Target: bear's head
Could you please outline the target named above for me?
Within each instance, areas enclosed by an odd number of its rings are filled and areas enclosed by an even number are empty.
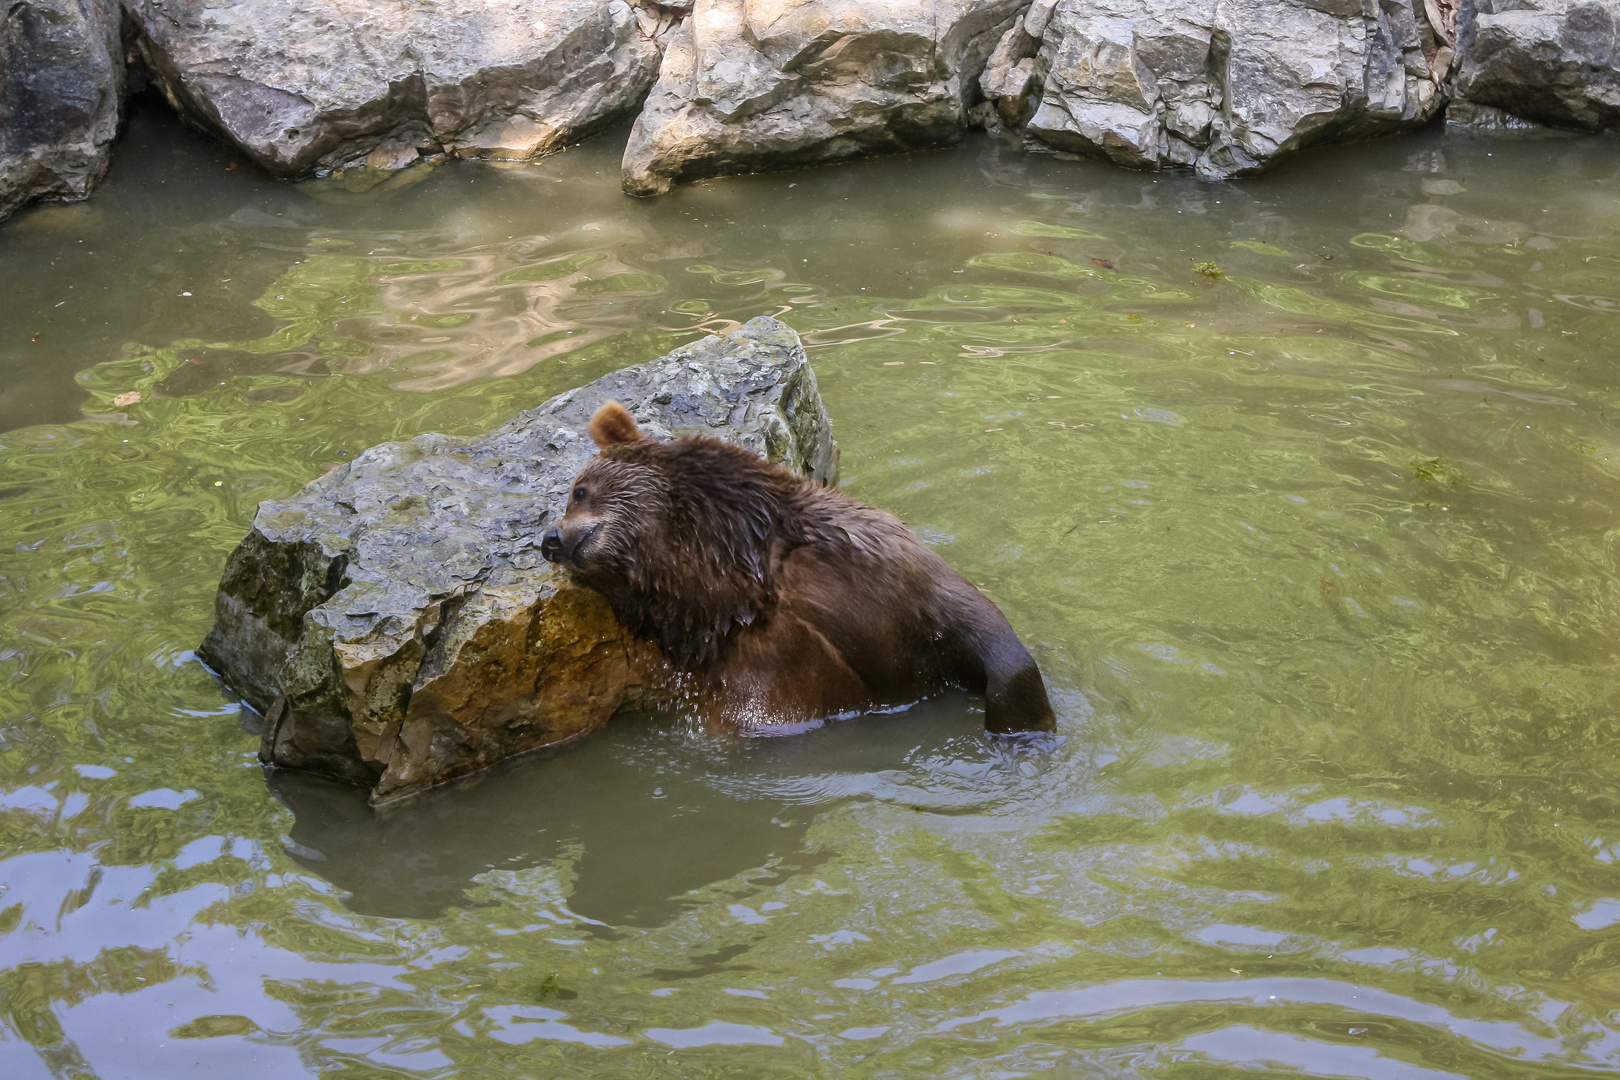
[[[613,400],[595,412],[588,429],[601,452],[576,476],[561,523],[542,534],[541,553],[547,560],[566,565],[588,578],[623,572],[648,527],[656,528],[664,515],[663,485],[651,459],[654,444],[645,438],[624,406]]]
[[[595,413],[588,428],[600,452],[576,476],[562,520],[543,534],[540,549],[544,558],[567,567],[576,579],[604,594],[622,623],[658,641],[668,658],[684,666],[700,666],[713,659],[735,627],[751,624],[775,599],[769,553],[783,526],[783,496],[796,482],[746,450],[711,438],[693,437],[664,442],[646,438],[623,405],[611,401]]]

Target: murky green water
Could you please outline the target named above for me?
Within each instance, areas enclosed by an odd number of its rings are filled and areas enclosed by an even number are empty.
[[[619,197],[614,137],[522,169],[457,166],[370,191],[274,184],[142,113],[104,190],[88,205],[37,209],[0,228],[0,1052],[6,1077],[343,1076],[1226,1076],[1265,1067],[1331,1077],[1567,1077],[1620,1069],[1620,660],[1620,142],[1488,141],[1438,133],[1320,155],[1281,175],[1227,187],[1020,155],[981,139],[947,153],[702,185],[653,202]],[[792,738],[725,744],[657,719],[622,722],[582,746],[373,818],[355,792],[258,768],[253,735],[190,653],[208,626],[217,574],[260,498],[283,495],[369,443],[431,430],[476,433],[560,390],[759,312],[777,314],[805,335],[841,442],[847,490],[898,512],[1001,605],[1043,663],[1063,735],[1048,753],[1013,752],[985,742],[974,705],[957,697]]]

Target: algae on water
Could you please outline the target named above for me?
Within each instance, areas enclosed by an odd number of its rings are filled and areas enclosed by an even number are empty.
[[[1415,479],[1420,482],[1456,488],[1466,481],[1466,474],[1441,457],[1427,458],[1414,458],[1409,463]]]

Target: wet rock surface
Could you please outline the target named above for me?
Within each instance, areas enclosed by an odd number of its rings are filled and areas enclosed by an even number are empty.
[[[1466,0],[1459,21],[1459,48],[1462,59],[1455,86],[1463,102],[1460,117],[1483,127],[1512,127],[1487,110],[1550,125],[1598,130],[1620,125],[1620,6],[1612,0]]]
[[[45,198],[84,199],[109,168],[111,145],[118,132],[124,89],[124,67],[120,41],[120,10],[115,0],[16,0],[0,18],[0,218],[31,201]]]
[[[230,141],[271,172],[292,177],[366,162],[373,168],[399,168],[436,153],[517,161],[545,154],[635,111],[656,76],[659,60],[658,36],[672,16],[620,0],[479,0],[450,8],[401,0],[319,0],[178,4],[161,0],[125,0],[144,33],[141,44],[146,62],[177,111]]]
[[[343,182],[357,192],[447,155],[521,161],[554,151],[624,117],[637,116],[621,166],[625,191],[646,196],[701,177],[789,168],[951,144],[973,124],[1014,132],[1029,149],[1093,155],[1133,168],[1189,167],[1211,180],[1250,175],[1313,145],[1368,139],[1425,123],[1449,106],[1451,119],[1490,131],[1534,123],[1599,131],[1620,125],[1620,11],[1611,0],[475,0],[450,9],[416,0],[204,0],[18,0],[0,23],[0,217],[32,198],[82,198],[105,169],[120,115],[126,58],[138,83],[150,80],[179,112],[280,176],[301,177],[347,171]]]
[[[976,81],[992,48],[1023,7],[1022,0],[821,0],[812,4],[787,0],[699,0],[672,33],[658,81],[636,123],[624,159],[624,190],[639,195],[663,193],[675,182],[709,176],[803,166],[880,153],[943,145],[959,141],[967,129],[967,108],[979,98]]]
[[[1354,0],[1037,0],[1000,47],[983,83],[1004,118],[1032,111],[1025,130],[1029,146],[1096,156],[1130,167],[1190,166],[1212,180],[1255,173],[1303,147],[1378,135],[1427,122],[1445,103],[1440,87],[1451,53],[1428,24],[1421,0],[1365,4]],[[1039,105],[1029,106],[1019,99],[1034,94]]]
[[[671,692],[657,648],[626,635],[599,594],[574,584],[538,554],[541,530],[562,515],[573,477],[595,451],[585,426],[599,405],[618,398],[654,438],[704,432],[745,446],[801,475],[832,483],[837,452],[813,373],[793,330],[762,316],[726,337],[711,336],[649,363],[625,369],[550,400],[481,438],[432,435],[373,447],[288,499],[260,504],[250,533],[228,560],[216,602],[216,622],[199,653],[230,687],[264,715],[260,757],[267,763],[321,773],[369,787],[373,803],[387,802],[539,747],[558,746],[601,726],[622,708],[654,706]]]

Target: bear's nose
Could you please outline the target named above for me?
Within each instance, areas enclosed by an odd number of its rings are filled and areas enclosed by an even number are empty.
[[[544,532],[541,539],[540,550],[544,558],[551,562],[556,563],[563,561],[563,544],[560,529],[553,527]]]

